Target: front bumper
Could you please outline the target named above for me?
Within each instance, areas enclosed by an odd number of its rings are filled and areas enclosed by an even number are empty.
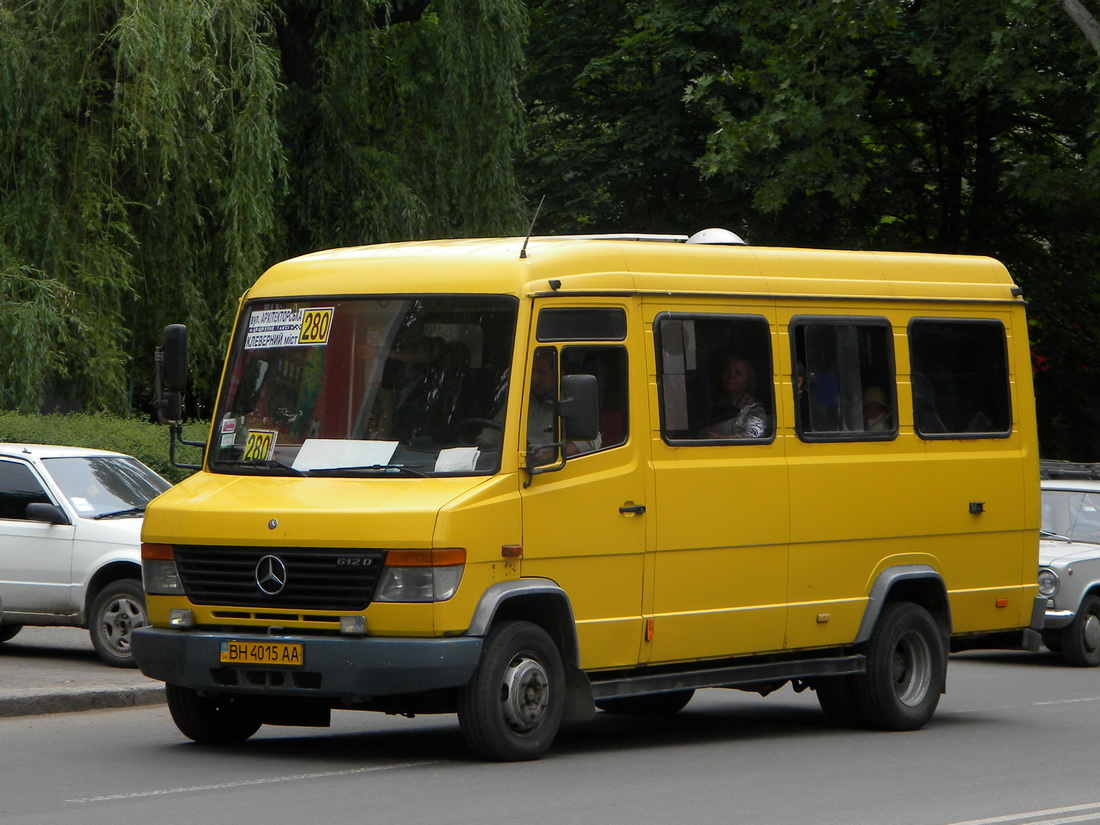
[[[362,699],[411,694],[467,685],[479,660],[483,641],[480,637],[424,638],[332,637],[193,631],[143,627],[134,630],[131,639],[134,656],[142,673],[151,678],[192,689],[230,693]],[[296,668],[257,665],[226,665],[219,661],[222,642],[231,640],[266,642],[295,642],[303,644],[302,667]]]
[[[1045,611],[1043,628],[1047,630],[1054,629],[1060,629],[1069,625],[1075,617],[1074,611],[1053,609],[1053,608]]]

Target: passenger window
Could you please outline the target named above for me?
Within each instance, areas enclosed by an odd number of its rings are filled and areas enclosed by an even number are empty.
[[[30,468],[21,463],[9,461],[0,461],[0,519],[25,520],[27,505],[34,503],[51,503],[50,499]]]
[[[663,314],[656,319],[662,435],[669,443],[687,441],[699,444],[755,442],[774,438],[775,424],[770,330],[767,321],[759,316],[714,316]]]
[[[801,439],[807,441],[884,440],[894,438],[897,432],[897,412],[891,326],[884,319],[818,318],[795,318],[791,323],[794,365],[793,381],[796,407],[796,430]]]
[[[909,337],[915,428],[921,438],[1006,437],[1011,429],[1010,396],[1005,329],[999,321],[987,320],[915,319],[909,324]]]

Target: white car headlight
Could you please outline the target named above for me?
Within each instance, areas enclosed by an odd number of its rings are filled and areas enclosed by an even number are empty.
[[[465,549],[458,548],[428,550],[389,550],[373,600],[380,602],[439,602],[449,600],[455,593],[461,580],[466,557]]]
[[[141,548],[143,583],[146,593],[153,595],[183,595],[184,591],[174,559],[172,546],[164,545],[143,543]]]
[[[1051,598],[1056,594],[1059,588],[1060,582],[1059,578],[1055,572],[1047,568],[1043,568],[1039,572],[1038,576],[1039,594],[1046,598]]]

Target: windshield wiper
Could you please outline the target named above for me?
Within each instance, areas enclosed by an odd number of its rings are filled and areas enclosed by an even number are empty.
[[[1063,535],[1054,532],[1040,529],[1040,537],[1046,539],[1053,539],[1062,541],[1068,543],[1073,543],[1072,539]]]
[[[380,473],[395,471],[417,477],[426,478],[430,476],[417,468],[424,465],[384,464],[374,464],[349,467],[334,467],[309,470],[308,474],[312,476],[338,476],[345,473]]]
[[[111,518],[144,515],[146,507],[140,506],[99,514],[92,517],[95,520]]]
[[[268,470],[276,470],[281,471],[288,475],[304,477],[310,474],[277,460],[269,459],[251,461],[239,460],[217,462],[217,466],[232,466],[236,468],[245,469],[250,468]]]

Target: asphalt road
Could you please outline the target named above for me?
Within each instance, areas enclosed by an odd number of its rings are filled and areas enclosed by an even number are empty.
[[[176,731],[163,705],[114,710],[0,718],[0,821],[7,825],[117,825],[119,821],[190,825],[196,822],[274,823],[487,823],[637,825],[644,823],[815,823],[845,825],[1055,825],[1100,822],[1100,788],[1096,770],[1100,725],[1100,671],[1067,668],[1049,654],[981,653],[951,657],[948,691],[935,718],[922,732],[899,734],[838,730],[827,725],[812,693],[796,694],[788,687],[766,698],[734,691],[702,690],[683,712],[670,719],[648,720],[606,715],[563,730],[551,752],[539,762],[503,765],[481,763],[468,757],[453,716],[407,719],[349,712],[335,714],[332,729],[269,728],[242,745],[218,748],[191,744]],[[79,657],[71,650],[61,656],[71,663]]]

